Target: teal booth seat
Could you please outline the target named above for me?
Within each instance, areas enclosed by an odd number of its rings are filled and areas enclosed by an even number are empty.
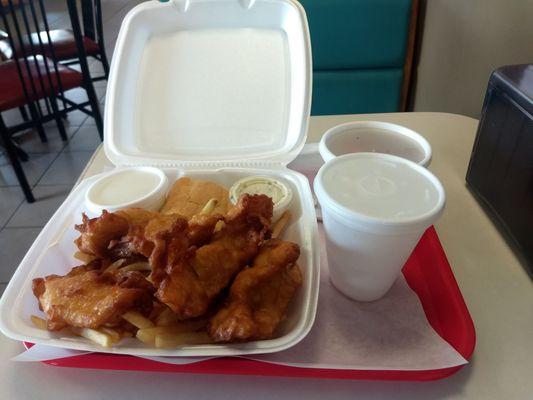
[[[311,114],[316,115],[385,112],[400,111],[402,99],[401,98],[413,0],[300,0],[306,11],[309,24],[313,55],[313,97]]]

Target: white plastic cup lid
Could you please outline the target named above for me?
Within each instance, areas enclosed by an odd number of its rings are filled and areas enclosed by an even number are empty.
[[[425,229],[439,217],[443,209],[445,201],[445,192],[440,182],[431,172],[411,161],[392,155],[376,153],[354,153],[334,158],[321,167],[315,179],[314,189],[322,208],[332,212],[341,218],[346,224],[378,233],[392,233]]]

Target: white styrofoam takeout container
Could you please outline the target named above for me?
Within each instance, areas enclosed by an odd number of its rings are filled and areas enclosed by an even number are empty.
[[[74,239],[79,235],[72,226],[81,221],[81,213],[85,211],[84,197],[87,189],[99,176],[86,179],[75,188],[41,232],[19,266],[0,301],[0,330],[13,339],[66,348],[122,354],[157,356],[224,356],[276,352],[292,347],[306,336],[313,324],[317,306],[319,282],[319,253],[318,230],[312,196],[308,180],[301,174],[288,169],[286,165],[296,157],[305,143],[311,96],[311,54],[307,22],[303,8],[294,0],[172,0],[165,3],[154,1],[145,2],[134,8],[125,18],[118,37],[109,78],[104,127],[104,146],[106,154],[118,168],[126,166],[155,166],[163,169],[171,182],[182,176],[212,180],[229,188],[234,182],[247,176],[262,175],[282,180],[292,188],[294,196],[290,209],[293,217],[283,237],[300,245],[301,255],[298,261],[303,273],[303,284],[293,301],[275,339],[236,344],[191,345],[175,349],[158,349],[149,347],[134,339],[127,339],[113,348],[102,348],[82,338],[66,337],[34,327],[30,320],[31,314],[41,314],[31,289],[32,279],[52,274],[65,274],[76,264]]]

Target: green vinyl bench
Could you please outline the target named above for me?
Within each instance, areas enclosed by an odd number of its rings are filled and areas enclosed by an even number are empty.
[[[313,55],[313,88],[312,115],[386,112],[405,111],[410,80],[418,9],[418,0],[300,0],[306,11],[309,24]]]

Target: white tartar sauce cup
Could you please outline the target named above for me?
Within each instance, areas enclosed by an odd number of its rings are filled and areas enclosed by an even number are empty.
[[[104,209],[110,212],[125,208],[137,207],[153,211],[159,210],[164,203],[166,194],[168,187],[168,178],[162,170],[152,167],[130,167],[113,170],[103,175],[92,184],[87,191],[85,197],[85,204],[89,212],[97,215],[101,213]]]
[[[271,197],[274,205],[273,212],[273,221],[276,221],[281,215],[285,211],[289,208],[293,196],[291,188],[285,183],[280,180],[261,176],[253,176],[245,178],[239,180],[232,185],[229,191],[230,200],[232,204],[236,204],[239,198],[243,194],[263,194]]]

